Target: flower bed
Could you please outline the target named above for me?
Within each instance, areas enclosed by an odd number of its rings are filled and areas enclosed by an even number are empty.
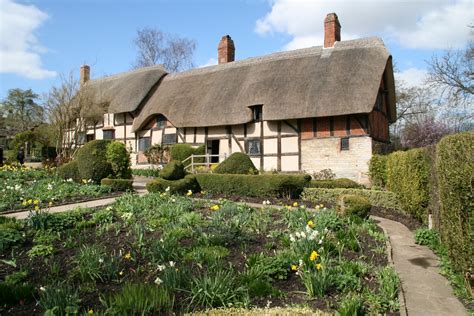
[[[97,185],[88,180],[83,180],[82,183],[76,183],[72,179],[66,180],[59,179],[56,175],[54,169],[43,169],[19,168],[10,166],[0,167],[0,179],[3,185],[0,191],[0,213],[12,210],[26,210],[37,209],[70,202],[75,202],[90,199],[97,198],[111,193],[111,187]]]
[[[269,207],[257,209],[227,201],[216,204],[160,193],[139,196],[127,194],[121,197],[112,205],[99,210],[80,210],[59,214],[36,212],[24,223],[0,218],[0,299],[0,313],[15,314],[35,314],[54,310],[58,314],[72,313],[127,314],[166,314],[201,311],[214,308],[283,307],[287,305],[304,305],[311,309],[350,315],[361,312],[372,314],[396,313],[399,281],[393,269],[388,267],[385,246],[386,237],[371,220],[341,218],[334,210],[323,208],[316,212],[310,212],[304,207],[288,207],[280,211]]]

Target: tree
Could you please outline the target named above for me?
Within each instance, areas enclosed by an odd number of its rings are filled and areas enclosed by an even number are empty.
[[[139,52],[133,68],[137,68],[151,66],[162,63],[166,70],[170,72],[176,72],[186,70],[192,68],[193,64],[192,60],[196,45],[195,41],[187,38],[183,38],[167,34],[157,29],[149,28],[144,28],[140,30],[137,30],[137,35],[133,42]]]
[[[44,122],[44,109],[39,105],[36,102],[39,96],[30,89],[26,90],[18,89],[9,89],[7,97],[0,106],[0,115],[5,118],[5,127],[11,134],[15,134],[26,131]]]
[[[411,122],[404,126],[402,134],[401,142],[404,147],[409,148],[414,148],[423,147],[431,145],[434,145],[444,136],[451,133],[451,129],[447,125],[440,121],[436,121],[434,117],[430,117],[418,122],[417,121]]]

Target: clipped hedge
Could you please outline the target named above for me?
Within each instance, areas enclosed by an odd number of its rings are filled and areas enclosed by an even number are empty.
[[[369,162],[369,174],[372,185],[376,187],[383,188],[387,185],[387,160],[388,156],[384,155],[373,155]]]
[[[403,208],[394,192],[376,190],[360,189],[351,189],[337,188],[333,189],[323,188],[305,188],[301,199],[315,203],[323,202],[333,204],[337,203],[338,198],[342,195],[360,195],[368,198],[372,205],[392,209],[403,212]]]
[[[133,191],[133,179],[116,179],[104,178],[100,181],[101,185],[106,185],[111,187],[113,191],[125,192],[126,191]]]
[[[254,165],[249,156],[244,153],[237,152],[232,154],[215,168],[214,173],[221,174],[254,174],[259,173],[257,169]]]
[[[155,180],[147,184],[146,187],[149,192],[164,192],[169,188],[169,193],[185,193],[189,190],[195,192],[199,191],[199,186],[196,180],[196,176],[190,174],[179,180],[167,180],[162,178],[158,178]]]
[[[79,179],[92,179],[96,183],[100,183],[100,180],[107,177],[113,173],[111,165],[107,161],[106,155],[107,145],[111,142],[108,140],[94,140],[87,143],[77,151],[77,154],[74,161],[77,161],[79,174]]]
[[[216,194],[235,195],[266,198],[267,197],[291,197],[296,198],[300,195],[304,188],[308,183],[310,179],[310,175],[287,175],[275,174],[253,175],[223,174],[197,174],[196,179],[201,189],[209,193]]]
[[[79,174],[78,164],[77,161],[71,161],[58,167],[57,170],[58,177],[59,177],[65,180],[72,179],[77,182],[80,181]]]
[[[181,161],[174,160],[174,161],[169,162],[160,172],[160,177],[166,180],[178,180],[184,178],[186,173],[185,174],[184,166]]]
[[[441,208],[440,213],[440,229],[442,242],[447,246],[449,255],[451,258],[456,269],[465,272],[471,269],[474,265],[474,210],[474,196],[473,192],[474,178],[474,132],[467,132],[444,137],[437,145],[436,169],[438,176],[439,199]]]
[[[309,187],[314,188],[360,188],[363,186],[352,180],[345,178],[338,178],[340,179],[326,180],[311,180],[309,184]]]
[[[372,205],[367,197],[359,195],[341,195],[338,199],[336,207],[336,211],[340,214],[346,216],[355,216],[363,219],[368,218]]]
[[[176,144],[172,146],[171,147],[170,152],[171,160],[175,160],[183,162],[186,159],[193,154],[196,155],[204,155],[205,153],[205,146],[203,145],[200,146],[195,148],[188,144]],[[197,158],[196,157],[195,162],[203,162],[203,158]],[[187,162],[183,163],[185,167],[189,165],[192,161],[185,161]]]
[[[421,221],[427,221],[427,206],[429,205],[430,195],[429,181],[430,177],[430,160],[426,149],[420,148],[402,152],[401,151],[390,154],[387,159],[387,188],[396,194],[405,211]]]

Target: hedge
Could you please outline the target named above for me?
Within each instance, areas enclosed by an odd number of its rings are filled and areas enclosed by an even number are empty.
[[[420,220],[426,222],[428,217],[427,208],[430,198],[429,192],[430,164],[429,156],[426,149],[422,148],[418,148],[403,152],[396,152],[389,155],[387,159],[387,188],[396,194],[405,211]]]
[[[191,145],[187,144],[176,144],[172,146],[171,147],[170,152],[171,160],[175,160],[183,162],[186,159],[193,154],[196,155],[204,155],[205,153],[205,149],[204,145],[194,148]],[[203,158],[198,158],[193,161],[196,162],[203,162]],[[185,167],[189,165],[192,162],[187,160],[184,164]]]
[[[185,174],[184,166],[181,161],[174,160],[176,161],[170,161],[160,172],[160,177],[167,180],[178,180],[184,178]]]
[[[106,157],[107,161],[111,166],[114,178],[123,179],[128,179],[132,178],[130,158],[130,155],[126,147],[123,143],[116,141],[112,141],[107,146],[106,153]]]
[[[388,156],[384,155],[373,155],[369,162],[369,174],[372,185],[376,187],[383,188],[387,185],[387,160]]]
[[[289,197],[298,198],[304,188],[308,183],[310,179],[310,175],[286,175],[276,174],[254,175],[220,174],[197,174],[196,178],[201,189],[209,193],[215,194],[236,195],[254,197]]]
[[[441,208],[440,213],[440,232],[443,243],[447,246],[449,255],[451,258],[456,269],[465,272],[470,270],[474,265],[474,216],[473,212],[474,206],[473,182],[474,176],[474,132],[467,132],[444,137],[437,145],[436,170],[438,174],[438,183],[440,204]]]
[[[214,173],[223,174],[255,174],[259,172],[251,160],[249,156],[244,153],[237,152],[232,154],[215,168]]]
[[[158,178],[151,182],[146,185],[147,190],[150,192],[165,192],[169,188],[169,193],[185,193],[189,190],[196,192],[200,190],[199,186],[194,175],[188,174],[183,179],[177,180],[167,180],[162,178]]]
[[[325,202],[326,203],[335,204],[341,195],[360,195],[368,198],[372,205],[396,210],[403,213],[403,208],[399,202],[397,197],[394,193],[387,191],[360,189],[351,189],[337,188],[333,189],[323,188],[305,188],[301,199],[315,203]]]
[[[107,177],[112,174],[112,169],[111,165],[107,161],[106,157],[106,153],[107,145],[111,142],[108,140],[94,140],[87,143],[82,147],[78,150],[75,159],[78,165],[79,177],[81,179],[92,179],[96,183],[100,183],[100,180]]]
[[[72,179],[77,182],[79,182],[80,181],[77,161],[71,161],[58,167],[57,170],[58,177],[59,177],[65,180]]]
[[[352,217],[353,216],[365,219],[368,218],[372,205],[367,197],[359,195],[341,195],[338,199],[336,207],[336,210],[339,214]]]
[[[118,191],[122,192],[129,191],[133,191],[133,179],[116,179],[105,178],[101,179],[101,185],[106,185],[111,187],[113,191]]]
[[[326,180],[311,180],[309,184],[309,187],[314,188],[362,188],[362,185],[361,185],[354,181],[346,178],[338,178],[340,179]]]

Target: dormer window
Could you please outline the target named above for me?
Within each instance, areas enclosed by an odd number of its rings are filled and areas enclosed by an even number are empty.
[[[164,129],[167,125],[167,119],[162,115],[158,115],[156,119],[156,128],[160,129]]]
[[[262,105],[256,105],[251,107],[252,110],[253,120],[253,121],[258,122],[262,121],[263,107]]]

